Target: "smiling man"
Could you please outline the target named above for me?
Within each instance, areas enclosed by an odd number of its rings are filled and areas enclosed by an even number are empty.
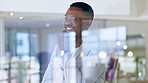
[[[60,78],[59,79],[55,79],[53,74],[55,73],[52,71],[56,71],[58,70],[54,70],[53,65],[59,66],[56,68],[59,68],[62,73],[58,73],[61,74],[62,74],[62,80],[64,80],[60,83],[72,83],[74,82],[70,81],[70,73],[67,68],[69,68],[69,63],[72,57],[74,56],[75,60],[75,64],[76,64],[75,68],[76,72],[75,74],[76,83],[104,83],[105,77],[105,66],[101,64],[98,63],[95,65],[88,67],[83,71],[82,66],[82,60],[80,56],[82,49],[82,31],[88,29],[92,23],[94,17],[94,13],[92,7],[89,5],[83,2],[76,2],[71,4],[65,15],[65,19],[64,24],[65,30],[62,32],[65,33],[75,32],[75,52],[63,52],[66,53],[62,56],[60,55],[62,50],[62,52],[65,51],[63,43],[64,41],[62,37],[58,44],[55,48],[51,57],[50,62],[46,71],[43,78],[42,83],[53,83],[53,80],[59,80]],[[56,56],[62,57],[62,60],[61,63],[60,63],[55,62],[55,57],[58,57]],[[88,50],[90,51],[85,52],[86,55],[84,56],[91,56],[91,53],[92,49]],[[56,82],[54,83],[58,83],[60,82]],[[60,64],[62,63],[63,61],[63,64]]]
[[[81,38],[82,40],[81,36],[82,38],[81,34],[83,30],[87,30],[91,24],[93,19],[94,15],[93,9],[88,4],[81,2],[76,2],[78,3],[74,3],[70,5],[70,7],[67,11],[65,15],[65,20],[64,22],[65,30],[63,31],[68,32],[74,31],[76,34],[76,41],[77,39],[76,43],[76,47],[79,47],[81,45],[82,41]]]

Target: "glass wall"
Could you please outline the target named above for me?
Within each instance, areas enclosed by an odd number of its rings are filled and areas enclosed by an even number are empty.
[[[39,83],[42,79],[45,71],[50,60],[50,57],[54,48],[57,43],[59,39],[59,33],[43,33],[47,30],[45,29],[28,29],[10,28],[6,28],[5,31],[5,52],[6,52],[5,56],[1,57],[1,62],[2,66],[1,67],[1,71],[3,76],[0,81],[3,83],[16,83],[14,82],[21,83]],[[124,55],[123,45],[125,45],[126,36],[126,28],[122,26],[121,27],[117,27],[111,28],[101,29],[86,31],[83,32],[83,43],[82,48],[83,46],[83,51],[87,50],[90,48],[95,48],[94,52],[96,52],[100,59],[103,59],[107,58],[111,56],[116,58]],[[67,44],[69,41],[69,50],[70,50],[74,49],[75,41],[74,37],[69,37],[74,35],[74,33],[67,35],[69,36],[65,35],[64,36],[69,38],[69,40],[63,43]],[[93,57],[91,58],[87,58],[91,60],[87,60],[92,62]],[[112,36],[108,35],[112,33]],[[107,60],[104,61],[107,62]]]
[[[1,70],[3,77],[2,75],[1,80],[0,78],[1,83],[39,83],[40,79],[40,66],[38,56],[38,35],[34,33],[32,33],[28,31],[22,31],[24,32],[17,30],[19,29],[13,28],[6,28],[5,31],[5,55],[1,57],[1,59],[0,63],[2,64],[1,66]]]
[[[104,22],[104,20],[95,20],[95,23],[99,23],[91,26],[93,30],[83,31],[82,36],[83,43],[82,46],[82,50],[80,54],[82,59],[81,63],[84,70],[83,70],[85,73],[85,69],[89,68],[89,66],[94,64],[96,63],[105,64],[106,71],[105,73],[105,77],[106,83],[110,82],[115,83],[124,83],[122,82],[130,83],[138,81],[139,82],[146,80],[146,74],[147,70],[146,65],[147,60],[146,54],[147,56],[146,48],[147,50],[146,44],[147,46],[146,39],[147,35],[143,32],[147,30],[144,30],[139,33],[133,33],[134,31],[132,33],[133,28],[130,27],[134,27],[130,25],[130,21],[126,25],[125,21],[121,21],[121,23],[118,22],[120,21],[110,21]],[[51,26],[53,27],[35,28],[19,28],[5,27],[5,54],[4,56],[0,56],[0,74],[2,75],[0,78],[0,83],[40,83],[42,80],[46,69],[50,61],[51,56],[55,47],[59,42],[61,35],[62,34],[58,32],[59,28],[64,29],[63,27],[59,27],[60,25],[61,24],[56,24],[59,26],[52,26],[52,23]],[[61,55],[64,55],[66,51],[74,51],[75,45],[75,38],[72,36],[75,36],[75,33],[64,34],[65,40],[64,44],[68,44],[68,46],[65,51],[61,51]],[[75,70],[71,69],[69,74],[73,76],[72,80],[76,80]],[[94,50],[90,52],[90,55],[96,55],[91,57],[87,57],[85,51],[91,50],[90,49]],[[70,67],[74,67],[76,62],[72,58],[72,62]],[[101,28],[95,25],[99,25],[100,22],[102,26],[100,27],[105,27],[106,24],[106,28]],[[62,63],[62,61],[60,62],[59,58],[57,58],[57,63]],[[54,72],[59,74],[58,69],[55,69]],[[54,31],[53,28],[58,29],[57,31]],[[134,25],[139,23],[134,22],[136,23],[132,25]],[[86,76],[84,72],[83,76]],[[148,26],[148,25],[145,24],[145,26]],[[55,24],[58,22],[54,22]],[[63,79],[62,75],[61,78]],[[137,31],[138,32],[141,30]],[[55,77],[56,79],[56,74]]]

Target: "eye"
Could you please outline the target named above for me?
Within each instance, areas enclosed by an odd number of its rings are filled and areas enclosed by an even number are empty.
[[[69,19],[74,22],[75,21],[75,17],[70,17]]]
[[[68,18],[66,15],[64,19],[67,20]]]
[[[75,18],[75,21],[79,21],[80,19],[79,18]]]

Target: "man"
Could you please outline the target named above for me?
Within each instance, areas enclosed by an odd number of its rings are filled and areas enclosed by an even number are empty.
[[[52,80],[60,80],[60,75],[59,78],[55,79],[53,74],[54,74],[56,70],[54,70],[53,65],[57,64],[55,65],[59,67],[55,67],[58,68],[62,71],[60,72],[65,72],[58,75],[63,74],[62,77],[63,75],[62,79],[64,80],[64,83],[71,83],[70,79],[71,79],[69,74],[71,73],[68,71],[67,70],[69,69],[66,69],[68,65],[66,64],[70,61],[69,59],[74,56],[76,64],[76,75],[76,79],[75,83],[104,83],[105,75],[105,66],[99,63],[94,66],[89,67],[84,70],[82,68],[82,61],[80,56],[82,48],[82,32],[83,30],[87,30],[90,26],[92,22],[94,15],[93,9],[87,4],[83,2],[76,2],[72,4],[71,4],[65,15],[65,19],[64,23],[65,29],[63,32],[64,33],[75,32],[75,48],[76,48],[74,52],[64,52],[62,51],[65,51],[65,45],[63,45],[63,42],[65,42],[63,38],[60,40],[58,44],[55,48],[51,57],[50,62],[46,71],[44,75],[42,83],[50,83],[54,81]],[[61,56],[61,51],[62,53],[62,60],[64,60],[63,65],[62,64],[58,64],[55,59],[56,56]],[[91,51],[92,49],[88,50],[90,51],[85,52],[86,56],[91,56]],[[60,59],[58,59],[59,63],[62,62]],[[60,82],[55,82],[55,81],[53,82],[58,83]],[[62,81],[61,83],[63,83]],[[64,53],[66,54],[63,54]]]

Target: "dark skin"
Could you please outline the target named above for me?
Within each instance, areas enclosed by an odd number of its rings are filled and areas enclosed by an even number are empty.
[[[67,32],[75,32],[76,34],[75,38],[76,40],[76,48],[80,47],[80,46],[82,43],[82,32],[83,30],[87,30],[88,29],[92,22],[92,17],[88,14],[84,12],[81,8],[74,7],[70,7],[67,11],[65,15],[65,18],[69,20],[65,20],[64,22],[65,30],[63,31],[64,33]],[[60,45],[63,44],[64,40],[63,38],[62,38],[59,43],[59,46],[62,51],[64,49],[64,45]]]

